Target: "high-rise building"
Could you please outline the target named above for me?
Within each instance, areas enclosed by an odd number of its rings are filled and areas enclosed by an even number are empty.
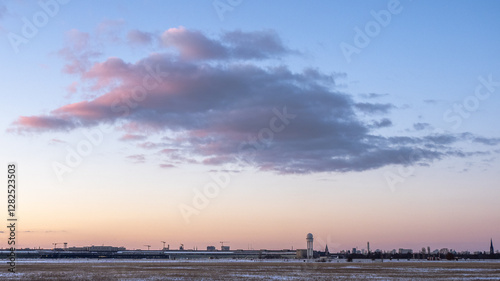
[[[367,242],[367,251],[369,255],[370,253],[370,244],[371,243]]]
[[[308,233],[306,237],[307,245],[307,259],[312,259],[314,255],[313,254],[313,235],[310,233]]]
[[[494,249],[492,241],[492,238],[490,241],[490,255],[494,255]]]

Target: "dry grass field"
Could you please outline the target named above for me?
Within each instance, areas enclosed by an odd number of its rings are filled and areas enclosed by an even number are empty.
[[[307,263],[296,261],[280,261],[276,262],[262,261],[223,261],[219,260],[189,261],[156,261],[140,260],[136,261],[110,260],[80,260],[76,261],[66,260],[26,260],[18,261],[16,274],[9,273],[6,268],[0,275],[0,280],[500,280],[500,262],[478,261],[466,261],[448,262],[444,261],[374,262],[333,262],[319,263],[313,262]]]

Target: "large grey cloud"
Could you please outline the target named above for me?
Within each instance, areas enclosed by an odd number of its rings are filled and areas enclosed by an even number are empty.
[[[79,82],[89,84],[93,91],[105,93],[95,98],[63,106],[41,116],[21,116],[13,125],[13,130],[39,132],[69,130],[106,123],[117,124],[124,133],[122,140],[145,141],[136,144],[140,149],[157,150],[163,161],[161,167],[169,168],[182,163],[199,163],[209,165],[221,165],[237,162],[280,173],[294,173],[363,171],[395,164],[425,164],[448,157],[466,157],[480,153],[464,151],[455,145],[467,139],[483,145],[497,145],[499,140],[461,134],[437,134],[417,137],[409,136],[383,136],[376,130],[393,126],[388,114],[397,107],[388,103],[357,102],[349,95],[338,90],[336,86],[336,75],[309,69],[295,73],[286,65],[263,66],[268,59],[279,59],[292,53],[275,32],[267,31],[247,32],[237,31],[223,33],[219,38],[211,38],[199,31],[178,28],[165,31],[158,39],[168,48],[177,48],[178,54],[168,52],[151,54],[132,64],[114,56],[93,64],[90,68],[77,66],[75,57],[68,58],[75,68],[82,70]],[[142,153],[128,157],[138,162],[149,161]],[[156,135],[161,141],[146,141],[147,136]],[[141,42],[150,40],[138,37]],[[87,58],[81,63],[89,64]]]

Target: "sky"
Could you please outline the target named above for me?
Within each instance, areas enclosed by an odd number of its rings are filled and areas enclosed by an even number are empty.
[[[356,247],[389,250],[401,248],[450,248],[458,250],[489,250],[489,240],[500,241],[499,171],[500,129],[494,124],[500,118],[500,53],[498,1],[255,1],[237,0],[193,1],[18,1],[0,1],[0,83],[2,108],[0,154],[5,167],[10,162],[18,163],[17,212],[17,246],[51,248],[53,243],[67,242],[69,246],[98,245],[124,246],[131,249],[162,248],[162,240],[175,249],[184,244],[186,249],[220,246],[221,241],[235,249],[276,249],[305,248],[306,233],[314,233],[316,250],[323,250],[326,244],[332,252]],[[7,247],[7,229],[0,233],[0,247]],[[7,198],[3,195],[0,208],[7,210]]]

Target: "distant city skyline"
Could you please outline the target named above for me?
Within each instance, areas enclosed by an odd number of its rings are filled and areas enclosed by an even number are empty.
[[[52,243],[67,242],[71,245],[115,245],[130,248],[167,244],[200,247],[229,240],[231,247],[281,249],[304,245],[304,233],[314,233],[315,250],[363,248],[369,240],[371,249],[419,249],[423,247],[489,251],[491,240],[500,242],[500,128],[495,125],[500,116],[500,40],[498,36],[500,1],[412,1],[408,0],[264,1],[81,1],[44,0],[38,1],[4,1],[0,3],[0,84],[2,109],[0,147],[1,159],[18,163],[16,246],[51,248]],[[0,231],[0,247],[7,248],[8,230]],[[6,212],[6,189],[0,204]]]
[[[494,250],[493,240],[490,238],[490,243],[489,250],[475,249],[458,250],[454,248],[445,247],[439,247],[433,248],[429,246],[423,246],[419,248],[415,248],[395,247],[391,249],[370,248],[370,243],[368,240],[366,248],[356,246],[351,248],[340,248],[330,251],[329,250],[328,244],[324,244],[321,239],[318,244],[314,244],[311,236],[311,249],[315,251],[324,251],[325,249],[332,253],[352,253],[367,254],[370,252],[382,252],[386,253],[404,250],[410,250],[414,253],[421,253],[421,249],[431,250],[431,252],[440,251],[444,249],[461,253],[469,252],[471,253],[487,253],[491,254],[500,253],[499,250]],[[178,245],[167,244],[167,241],[160,241],[161,247],[157,248],[154,243],[152,243],[136,248],[128,248],[123,246],[113,245],[102,245],[102,247],[123,247],[123,249],[132,250],[166,250],[207,250],[211,249],[216,250],[222,250],[223,246],[227,250],[235,250],[239,249],[244,250],[257,250],[261,249],[270,250],[285,250],[305,249],[309,248],[309,237],[308,235],[304,245],[293,245],[288,248],[266,248],[258,247],[254,248],[253,245],[247,244],[247,248],[231,247],[230,241],[219,241],[221,247],[216,247],[217,243],[215,243],[199,246],[198,245],[192,246],[186,245],[182,243]],[[95,246],[100,247],[100,245],[93,243],[86,245],[73,245],[67,242],[53,242],[51,248],[33,247],[31,249],[66,249]],[[240,245],[240,243],[235,243],[236,245]]]

